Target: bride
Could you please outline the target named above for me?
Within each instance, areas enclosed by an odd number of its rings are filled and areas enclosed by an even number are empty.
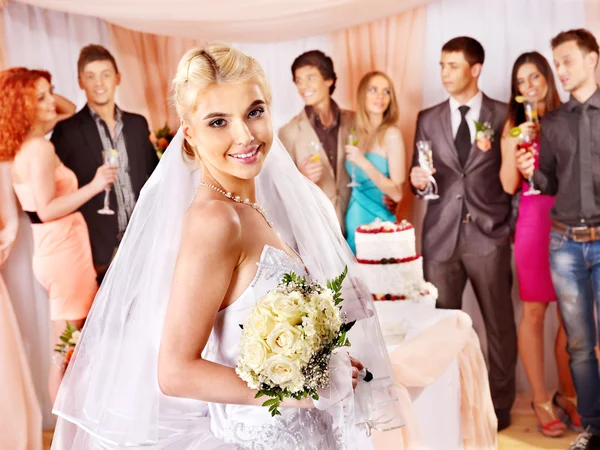
[[[79,343],[58,394],[54,411],[59,417],[52,449],[109,449],[125,447],[160,449],[370,449],[370,428],[382,431],[402,426],[394,389],[391,369],[370,295],[360,279],[354,259],[341,234],[333,208],[322,192],[299,173],[281,143],[273,136],[270,113],[271,91],[261,66],[252,58],[224,44],[212,44],[203,49],[192,49],[181,59],[173,84],[175,103],[182,125],[142,192],[123,241],[96,298]],[[343,290],[346,321],[358,320],[350,334],[352,358],[344,351],[331,356],[331,386],[320,392],[320,399],[287,400],[282,406],[282,416],[272,418],[255,394],[235,373],[242,324],[256,300],[275,287],[285,272],[293,271],[323,282],[338,275],[346,265],[350,271]],[[375,375],[373,381],[365,382],[363,366]]]

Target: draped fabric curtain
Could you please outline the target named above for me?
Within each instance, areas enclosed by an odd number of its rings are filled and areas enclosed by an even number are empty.
[[[21,66],[48,70],[52,75],[56,92],[66,97],[80,107],[85,104],[85,94],[79,89],[77,79],[77,61],[81,47],[93,43],[110,48],[106,23],[99,19],[37,8],[20,3],[10,2],[2,11],[8,66]]]
[[[8,64],[8,58],[6,46],[6,34],[4,28],[4,22],[2,17],[3,15],[3,10],[0,3],[0,70],[7,68]]]
[[[161,127],[168,122],[172,128],[176,131],[177,123],[175,112],[170,99],[170,83],[175,73],[179,59],[185,51],[202,42],[190,39],[174,38],[136,32],[114,25],[108,24],[110,40],[113,44],[114,54],[121,73],[121,84],[118,89],[120,107],[125,110],[135,112],[145,116],[153,130]]]
[[[426,4],[431,0],[255,0],[225,0],[207,3],[194,0],[180,0],[174,3],[160,0],[16,0],[39,7],[101,18],[113,24],[141,32],[196,39],[221,40],[232,42],[275,42],[306,38],[380,19]]]
[[[170,84],[175,74],[178,62],[185,52],[195,46],[201,45],[207,41],[173,37],[169,38],[151,34],[133,32],[124,28],[108,24],[110,37],[122,76],[122,82],[120,88],[120,105],[125,109],[146,115],[153,131],[167,123],[173,131],[178,127],[178,120],[170,96]],[[317,36],[299,40],[266,44],[236,43],[232,44],[257,59],[265,71],[273,91],[272,117],[275,130],[282,126],[302,108],[303,104],[292,81],[290,67],[296,56],[308,50],[319,49],[327,53],[331,52],[328,36]]]
[[[399,123],[404,139],[407,162],[407,174],[412,156],[412,146],[414,138],[416,118],[421,107],[423,86],[422,69],[423,44],[426,32],[425,28],[426,8],[422,7],[375,22],[354,27],[333,33],[331,37],[333,49],[332,53],[336,62],[339,81],[337,89],[341,103],[355,109],[356,105],[356,91],[361,78],[369,71],[379,70],[388,74],[393,80],[400,108],[400,118]],[[409,219],[414,196],[410,193],[410,186],[406,182],[403,199],[396,213],[399,219]]]

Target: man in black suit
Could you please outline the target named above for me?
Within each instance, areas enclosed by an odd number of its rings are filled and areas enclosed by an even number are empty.
[[[450,99],[419,113],[415,140],[428,140],[432,142],[435,181],[439,189],[439,199],[429,201],[423,228],[422,248],[425,277],[439,289],[438,308],[461,309],[463,292],[468,279],[472,283],[485,324],[488,343],[490,387],[500,429],[506,428],[510,422],[510,410],[515,397],[515,369],[517,357],[517,341],[511,294],[512,280],[510,234],[511,197],[504,192],[499,177],[501,161],[500,140],[506,113],[506,105],[488,97],[478,89],[478,80],[485,57],[484,49],[478,41],[468,37],[457,37],[444,45],[440,62],[442,79]],[[428,174],[420,165],[416,147],[410,176],[413,192],[423,194],[432,188]]]
[[[115,215],[102,215],[97,212],[104,206],[104,193],[98,195],[80,208],[88,226],[94,263],[100,284],[121,240],[142,187],[158,163],[158,158],[149,137],[149,128],[146,119],[140,115],[124,112],[115,105],[115,91],[120,82],[120,76],[115,59],[106,48],[98,45],[90,45],[82,48],[78,61],[78,80],[87,97],[87,104],[74,116],[57,124],[52,135],[51,140],[61,161],[76,174],[80,187],[92,181],[97,168],[103,164],[103,151],[113,148],[118,154],[118,178],[110,193],[110,208],[115,211]]]

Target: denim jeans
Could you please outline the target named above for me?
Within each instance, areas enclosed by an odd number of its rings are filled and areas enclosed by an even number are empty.
[[[553,231],[550,240],[550,261],[552,278],[556,293],[559,307],[567,334],[567,349],[570,356],[570,367],[578,399],[578,407],[584,429],[589,427],[594,434],[600,434],[600,378],[598,362],[595,351],[597,339],[597,320],[594,310],[594,304],[600,311],[600,241],[584,243],[576,242]]]

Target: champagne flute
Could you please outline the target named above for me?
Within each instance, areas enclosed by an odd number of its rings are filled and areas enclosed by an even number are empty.
[[[527,121],[537,124],[539,123],[539,118],[536,100],[531,98],[526,98],[523,102],[524,111]]]
[[[356,180],[356,168],[355,164],[351,163],[351,182],[346,185],[349,187],[357,187],[362,186]],[[358,137],[355,129],[352,127],[348,135],[348,145],[354,146],[358,146]]]
[[[518,137],[518,149],[525,149],[535,156],[534,141],[528,133],[521,131]],[[529,189],[522,194],[525,196],[539,195],[541,193],[537,188],[536,190],[533,180],[532,176],[528,178]]]
[[[103,151],[103,156],[104,164],[118,165],[118,152],[114,149],[111,148]],[[110,195],[111,187],[107,186],[105,189],[104,205],[102,209],[98,210],[98,214],[105,215],[113,215],[116,213],[109,207],[110,199]]]
[[[319,162],[321,158],[321,153],[323,150],[323,146],[321,142],[319,141],[311,141],[311,143],[310,144],[314,151],[310,156],[309,160],[311,161],[309,162]]]
[[[432,142],[429,140],[420,140],[416,143],[419,154],[419,163],[420,167],[421,167],[429,172],[429,180],[431,184],[432,189],[427,192],[422,198],[426,200],[434,200],[439,198],[438,191],[437,183],[435,179],[432,174],[434,167],[433,161]]]

